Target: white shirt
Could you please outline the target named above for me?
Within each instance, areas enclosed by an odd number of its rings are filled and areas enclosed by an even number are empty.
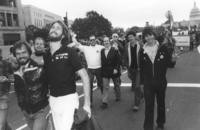
[[[79,48],[84,54],[87,62],[88,68],[93,69],[97,69],[101,67],[101,51],[104,47],[105,46],[98,45],[92,46],[88,46],[80,45]]]
[[[154,46],[150,46],[147,44],[145,44],[143,48],[144,49],[144,53],[148,53],[147,54],[149,57],[152,63],[154,63],[154,62],[157,52],[159,44],[156,40],[156,44],[152,45]]]

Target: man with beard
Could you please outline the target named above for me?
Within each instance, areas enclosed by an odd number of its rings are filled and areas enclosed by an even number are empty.
[[[8,124],[7,121],[8,104],[9,100],[8,102],[9,94],[10,86],[11,84],[9,83],[13,82],[13,73],[12,69],[11,64],[10,65],[7,61],[3,60],[2,54],[2,50],[0,48],[0,130],[9,130],[11,129]]]
[[[45,130],[47,125],[47,121],[46,117],[49,111],[48,103],[48,99],[47,95],[48,91],[47,87],[43,82],[43,68],[41,67],[34,61],[30,58],[32,53],[30,46],[25,42],[21,41],[19,41],[14,45],[13,49],[13,53],[16,58],[19,65],[19,69],[18,70],[14,72],[14,76],[15,80],[14,82],[14,86],[18,101],[18,104],[22,111],[26,119],[27,123],[31,130]]]
[[[74,120],[74,112],[79,106],[79,100],[78,95],[76,91],[75,76],[76,72],[81,78],[83,83],[84,97],[84,102],[83,109],[87,112],[89,117],[91,115],[90,102],[90,90],[89,79],[88,75],[86,71],[81,64],[80,58],[77,53],[75,49],[66,46],[71,42],[71,36],[69,35],[69,31],[65,24],[60,21],[56,21],[51,25],[48,38],[49,42],[49,49],[44,57],[44,64],[46,76],[46,80],[48,84],[50,92],[50,96],[49,101],[52,114],[53,118],[54,125],[56,130],[71,130],[72,125]]]

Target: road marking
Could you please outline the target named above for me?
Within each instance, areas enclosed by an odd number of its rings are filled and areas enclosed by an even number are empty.
[[[29,125],[25,124],[20,127],[15,130],[22,130],[28,126]]]
[[[127,73],[127,69],[126,71],[122,72],[122,75],[126,73]]]
[[[200,86],[200,84],[198,83],[168,83],[168,85],[166,86],[171,87],[189,87],[187,88],[192,87],[199,88]]]
[[[9,94],[15,93],[15,91],[10,91]]]
[[[169,83],[168,82],[167,87],[189,87],[187,88],[191,87],[198,88],[200,87],[200,83]],[[131,87],[131,83],[123,83],[122,82],[121,87]],[[77,86],[82,86],[82,83],[76,83]],[[109,84],[111,85],[109,86],[114,87],[114,84],[112,83]],[[98,85],[96,83],[93,85]]]

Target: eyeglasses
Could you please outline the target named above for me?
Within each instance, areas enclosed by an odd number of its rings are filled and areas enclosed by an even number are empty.
[[[102,41],[105,43],[109,43],[109,40],[104,40],[106,41]]]
[[[95,41],[95,39],[90,39],[90,41]]]

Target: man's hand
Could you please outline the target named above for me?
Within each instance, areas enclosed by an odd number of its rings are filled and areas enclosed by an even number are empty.
[[[117,51],[118,49],[118,45],[115,41],[113,44],[113,46]]]
[[[8,80],[9,79],[5,76],[0,76],[0,83],[7,82]]]
[[[91,116],[91,109],[89,105],[84,105],[83,108],[88,114],[89,119]]]
[[[117,74],[118,72],[118,70],[116,69],[114,69],[113,74]]]
[[[178,55],[177,54],[173,54],[172,57],[172,61],[177,61],[178,57]]]

